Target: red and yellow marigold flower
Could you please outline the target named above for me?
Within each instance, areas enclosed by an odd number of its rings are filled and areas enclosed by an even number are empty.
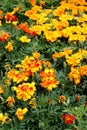
[[[65,114],[60,117],[65,121],[65,124],[73,124],[75,119],[75,117],[73,115],[69,114]]]
[[[25,81],[27,81],[30,75],[31,74],[27,71],[21,71],[21,72],[15,69],[11,69],[7,74],[7,78],[11,80],[13,80],[13,82],[19,83]]]
[[[31,98],[34,94],[36,90],[35,83],[36,82],[31,82],[33,83],[24,83],[20,84],[16,87],[13,87],[13,88],[16,92],[17,97],[19,100],[22,99],[24,100],[22,101],[26,101]]]
[[[34,36],[32,37],[36,36],[36,32],[32,30],[28,27],[28,23],[26,22],[24,23],[20,23],[22,24],[18,25],[18,29],[19,28],[29,35],[30,36]]]
[[[23,70],[28,70],[26,71],[30,72],[31,75],[34,75],[34,73],[40,71],[42,68],[42,63],[44,63],[40,60],[36,58],[35,58],[32,56],[28,57],[30,56],[26,56],[24,60],[22,60],[21,65]]]
[[[41,81],[40,85],[45,88],[49,91],[50,91],[54,88],[55,88],[59,87],[57,86],[59,83],[60,82],[56,79],[55,70],[52,68],[47,68],[42,72],[40,73]]]
[[[12,22],[17,21],[17,16],[13,14],[10,12],[8,12],[5,16],[6,22]]]
[[[28,110],[27,108],[21,109],[23,108],[18,108],[15,114],[20,121],[22,121],[24,118],[24,113],[25,115]]]

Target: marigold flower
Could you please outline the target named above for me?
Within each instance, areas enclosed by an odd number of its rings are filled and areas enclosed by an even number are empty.
[[[69,114],[65,114],[60,117],[65,121],[65,124],[73,124],[73,123],[75,119],[75,117],[73,115]]]
[[[64,95],[60,95],[62,96],[59,96],[59,103],[64,103],[66,101],[66,97]]]
[[[73,54],[70,56],[66,56],[66,61],[70,67],[70,64],[72,66],[76,66],[80,63],[83,58],[82,53],[78,52],[74,54]]]
[[[87,76],[87,65],[84,65],[78,68],[78,69],[80,73],[81,76]]]
[[[80,82],[81,77],[80,74],[79,70],[75,68],[71,68],[71,71],[68,75],[68,76],[71,82],[72,81],[74,80],[75,84],[79,84]]]
[[[79,102],[81,98],[80,94],[79,96],[78,94],[75,98],[76,102]]]
[[[14,97],[9,96],[7,99],[7,106],[10,107],[14,104],[15,104],[15,100]]]
[[[0,30],[0,41],[6,42],[6,40],[10,38],[10,34],[6,33],[3,29],[1,32]]]
[[[49,91],[50,91],[54,88],[55,88],[59,87],[57,86],[59,83],[59,82],[56,78],[55,74],[55,70],[52,68],[48,69],[50,68],[47,68],[42,72],[40,74],[41,79],[42,83],[41,81],[40,85],[45,88]]]
[[[38,59],[40,57],[40,53],[36,52],[33,52],[32,54],[34,58]]]
[[[16,91],[17,97],[19,100],[22,99],[24,100],[22,101],[26,101],[31,98],[34,94],[36,90],[35,83],[36,82],[31,82],[33,83],[26,83],[20,84],[16,87],[14,87],[12,88]]]
[[[8,79],[13,80],[13,82],[19,83],[25,81],[27,81],[29,76],[30,76],[30,73],[27,71],[21,71],[21,72],[15,69],[10,69],[12,70],[8,71],[7,75]]]
[[[25,37],[27,36],[21,36],[19,39],[24,43],[30,42],[31,40],[32,39]]]
[[[4,92],[4,88],[3,90],[2,86],[0,86],[0,94],[3,94]]]
[[[36,0],[30,0],[31,5],[34,6],[36,4]]]
[[[13,14],[9,12],[5,15],[6,22],[7,21],[8,22],[12,22],[17,21],[17,17]]]
[[[4,11],[0,10],[0,19],[3,19],[3,12]]]
[[[19,28],[25,32],[29,35],[32,36],[36,36],[36,32],[32,30],[28,27],[28,23],[26,21],[25,23],[21,23],[18,27]]]
[[[5,123],[8,118],[8,116],[6,114],[0,113],[0,122],[1,120],[2,124],[6,124]]]
[[[13,44],[10,40],[5,47],[9,52],[13,51],[13,45],[11,44]]]
[[[27,108],[21,109],[23,108],[18,108],[15,114],[20,121],[22,121],[24,118],[24,114],[29,110]]]

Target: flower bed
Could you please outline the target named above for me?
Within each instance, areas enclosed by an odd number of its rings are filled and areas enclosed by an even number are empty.
[[[59,1],[55,0],[42,0],[22,0],[18,2],[18,0],[9,1],[3,0],[0,4],[0,67],[0,129],[3,130],[49,130],[87,130],[87,2],[84,0],[63,0]]]

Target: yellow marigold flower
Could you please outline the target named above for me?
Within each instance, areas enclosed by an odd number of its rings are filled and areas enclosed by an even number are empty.
[[[61,37],[61,32],[57,30],[53,31],[45,31],[44,34],[45,38],[46,36],[47,41],[55,42],[57,39],[57,38]]]
[[[73,54],[70,56],[66,56],[66,61],[70,67],[70,65],[73,66],[77,66],[83,58],[82,53],[78,52],[74,54]]]
[[[24,118],[24,114],[29,110],[27,108],[21,109],[23,108],[18,108],[15,114],[20,121],[22,121]]]
[[[20,84],[16,87],[14,87],[12,88],[16,91],[17,97],[19,100],[22,99],[25,101],[26,101],[31,98],[34,94],[36,90],[35,83],[36,82],[31,82],[33,83],[26,83]]]
[[[0,113],[0,122],[1,120],[2,124],[6,124],[5,123],[8,118],[9,117],[5,114],[4,116],[3,113]]]
[[[15,100],[14,97],[9,96],[6,101],[7,101],[7,106],[10,107],[14,104],[15,104]]]
[[[30,28],[28,28],[32,31],[33,30],[36,34],[41,35],[42,30],[42,26],[40,25],[34,25]]]
[[[70,81],[74,81],[76,85],[80,83],[81,75],[80,77],[80,72],[77,68],[73,68],[72,66],[71,71],[68,75],[68,76],[70,80]]]
[[[7,45],[5,47],[9,52],[13,51],[13,48],[12,41],[9,41]]]
[[[68,40],[69,42],[72,41],[80,41],[81,42],[86,40],[86,36],[84,35],[77,34],[73,34],[71,35],[70,35]]]
[[[25,12],[25,16],[26,16],[33,20],[39,20],[37,19],[41,16],[38,14],[42,11],[42,7],[40,6],[35,5],[35,6],[32,7],[32,9]],[[38,11],[39,13],[37,13]]]
[[[32,54],[34,58],[38,59],[40,57],[40,53],[36,52],[33,52]]]
[[[2,86],[0,86],[0,94],[3,94],[4,92],[4,88],[3,90]]]
[[[59,103],[64,103],[66,101],[66,97],[64,95],[60,95],[62,96],[59,96]]]
[[[60,83],[59,82],[56,78],[55,74],[55,70],[52,68],[48,69],[50,68],[46,68],[43,72],[40,73],[41,80],[42,82],[41,81],[40,85],[45,88],[49,91],[52,91],[53,88],[57,88],[59,86],[56,86]]]
[[[23,36],[19,38],[21,41],[21,42],[26,43],[31,41],[32,40],[26,37],[27,36]]]

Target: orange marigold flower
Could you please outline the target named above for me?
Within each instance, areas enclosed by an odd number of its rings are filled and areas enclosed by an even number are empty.
[[[41,81],[40,85],[45,88],[49,91],[50,91],[54,88],[55,88],[59,87],[57,85],[59,84],[59,80],[58,82],[55,75],[55,70],[52,68],[48,69],[50,68],[47,68],[42,72],[40,74],[41,79],[42,83]]]
[[[10,38],[10,34],[6,33],[3,29],[1,32],[0,30],[0,41],[6,42],[6,40]]]
[[[30,0],[31,5],[34,6],[36,4],[36,0]]]
[[[59,103],[64,103],[66,101],[66,97],[64,95],[60,95],[62,96],[59,96]]]
[[[18,108],[15,114],[20,121],[22,121],[24,118],[24,114],[29,110],[27,108],[21,109],[23,108]]]
[[[60,117],[65,121],[65,124],[73,124],[73,123],[75,119],[75,117],[73,115],[69,114],[65,114]]]
[[[10,107],[14,104],[15,104],[15,100],[14,97],[9,96],[7,99],[7,103],[8,101],[7,106]]]
[[[82,65],[84,66],[79,67],[80,75],[83,76],[87,76],[87,65]]]
[[[29,35],[32,36],[36,36],[36,32],[30,29],[29,30],[28,23],[26,21],[25,23],[21,23],[18,27]]]
[[[3,12],[4,11],[0,10],[0,19],[3,19]]]
[[[36,82],[31,82],[33,83],[26,83],[20,84],[16,87],[13,87],[13,88],[16,92],[18,100],[19,99],[23,99],[23,101],[26,101],[31,98],[34,94],[36,90],[35,83]]]

